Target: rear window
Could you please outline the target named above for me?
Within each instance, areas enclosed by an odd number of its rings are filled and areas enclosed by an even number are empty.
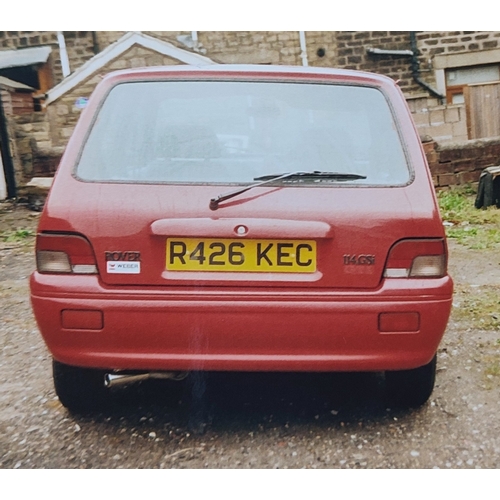
[[[82,151],[77,167],[77,178],[88,181],[170,183],[249,183],[259,176],[296,171],[312,171],[354,173],[367,177],[348,184],[401,185],[409,181],[410,173],[395,122],[384,95],[376,88],[327,84],[217,81],[177,81],[172,82],[138,82],[119,84],[111,90],[101,108]],[[326,184],[339,181],[310,179],[299,183]]]

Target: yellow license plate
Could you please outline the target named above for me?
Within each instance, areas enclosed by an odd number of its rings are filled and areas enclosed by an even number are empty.
[[[316,272],[316,242],[311,240],[258,240],[190,238],[168,238],[166,246],[166,269],[170,271],[252,272],[309,273]]]

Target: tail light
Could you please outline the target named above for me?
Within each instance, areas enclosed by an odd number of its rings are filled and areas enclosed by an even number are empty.
[[[391,248],[384,273],[384,277],[389,278],[437,278],[445,276],[447,271],[447,252],[444,239],[409,239],[398,242]]]
[[[36,248],[36,252],[37,270],[41,273],[85,274],[98,274],[94,252],[91,245],[87,239],[82,236],[71,234],[46,234],[42,233],[37,235]]]

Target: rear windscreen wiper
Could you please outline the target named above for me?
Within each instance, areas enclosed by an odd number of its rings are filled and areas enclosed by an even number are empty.
[[[283,178],[291,178],[295,177],[307,179],[328,179],[333,180],[344,181],[362,179],[366,179],[366,175],[357,174],[353,173],[331,172],[312,171],[310,172],[298,172],[287,174],[271,174],[258,177],[254,178],[254,180],[277,180]]]
[[[228,200],[256,187],[279,180],[292,178],[311,179],[328,179],[340,181],[345,181],[361,179],[367,179],[364,175],[348,173],[328,172],[313,171],[309,172],[297,171],[299,172],[290,172],[282,174],[274,174],[266,175],[254,178],[254,180],[261,181],[250,185],[218,196],[210,200],[209,208],[212,210],[216,210],[221,202]]]

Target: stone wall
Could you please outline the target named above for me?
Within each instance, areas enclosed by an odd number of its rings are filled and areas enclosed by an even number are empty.
[[[410,32],[390,31],[377,31],[347,32],[337,32],[338,55],[336,63],[339,67],[358,70],[380,73],[390,77],[399,82],[400,86],[405,93],[421,92],[421,88],[413,80],[411,74],[411,56],[391,55],[374,55],[367,52],[368,47],[385,50],[411,50]]]
[[[455,143],[467,140],[466,116],[463,105],[444,105],[415,83],[411,74],[411,56],[371,55],[366,51],[369,47],[390,50],[411,50],[410,32],[394,31],[306,31],[307,60],[310,66],[338,67],[382,73],[398,81],[407,98],[410,109],[421,136],[430,136],[434,141],[425,145],[435,184],[440,187],[476,181],[483,167],[499,164],[498,145],[495,141],[468,141],[459,145]],[[114,70],[142,66],[179,64],[179,62],[139,47],[134,47],[50,105],[45,113],[34,113],[16,118],[9,118],[11,137],[15,137],[13,149],[17,180],[22,182],[31,175],[54,171],[54,160],[47,152],[63,150],[78,119],[80,111],[74,106],[77,98],[89,96],[103,73]],[[299,31],[199,31],[198,46],[191,48],[220,63],[248,63],[302,65]],[[429,84],[435,86],[433,58],[449,54],[472,54],[499,49],[500,32],[456,32],[417,32],[421,78]],[[124,35],[125,31],[77,32],[64,32],[72,71],[93,57],[96,43],[101,51]],[[55,73],[54,84],[62,80],[62,73],[56,32],[16,31],[0,33],[0,50],[47,45],[52,46],[52,61]],[[191,31],[152,31],[145,33],[188,50],[183,41],[190,41]]]
[[[437,188],[441,188],[478,182],[482,170],[487,167],[500,165],[500,138],[494,139],[468,141],[464,143],[453,143],[440,145],[434,141],[424,143],[424,148],[427,158],[434,183]]]
[[[469,31],[451,31],[449,32],[418,32],[417,37],[418,48],[420,53],[421,66],[423,70],[422,75],[425,81],[436,86],[433,61],[434,56],[442,56],[454,54],[465,53],[473,54],[485,51],[489,51],[500,47],[500,32],[492,31],[487,32]]]
[[[410,38],[409,32],[370,31],[362,32],[322,31],[305,31],[308,64],[311,66],[334,67],[371,71],[384,74],[400,81],[401,86],[405,92],[419,91],[420,87],[411,80],[411,59],[407,56],[370,56],[367,52],[368,47],[403,50],[410,49]],[[294,31],[197,31],[199,45],[197,49],[215,61],[222,63],[302,65],[299,31]],[[168,32],[151,31],[144,33],[169,42],[182,48],[187,48],[177,38],[191,35],[190,31]],[[98,32],[99,42],[101,49],[118,39],[126,32]]]
[[[411,56],[371,55],[366,51],[369,47],[387,50],[411,50],[410,32],[398,31],[305,31],[309,65],[356,69],[384,74],[400,81],[400,86],[406,94],[422,93],[423,89],[413,80],[411,73]],[[287,64],[298,65],[302,64],[298,31],[198,31],[199,45],[197,49],[216,61],[227,63]],[[416,32],[421,74],[422,79],[435,87],[435,79],[432,60],[434,56],[464,52],[479,52],[500,47],[500,32],[435,31],[431,32]],[[56,31],[5,31],[0,33],[0,48],[19,48],[43,45],[52,45],[56,85],[62,78],[59,50]],[[91,31],[64,31],[71,69],[75,70],[94,55],[94,39]],[[187,48],[177,37],[190,36],[191,31],[146,31],[145,33],[183,48]],[[94,31],[99,50],[102,50],[125,34],[125,31]]]
[[[45,112],[32,112],[34,113],[7,117],[7,121],[9,132],[12,158],[14,165],[16,185],[19,187],[27,183],[36,173],[34,168],[34,164],[38,155],[37,152],[41,149],[51,149],[50,132],[50,128]]]
[[[87,99],[94,89],[98,82],[102,79],[102,75],[115,70],[137,67],[161,65],[176,65],[181,63],[179,61],[139,46],[133,46],[126,52],[100,69],[73,89],[66,93],[58,99],[47,106],[47,117],[50,124],[51,136],[51,144],[55,147],[64,147],[67,143],[75,127],[81,112],[75,105],[76,100],[82,97]],[[39,144],[39,148],[44,146]]]
[[[297,65],[300,59],[299,32],[234,31],[232,32],[198,32],[198,38],[203,48],[207,51],[207,55],[219,63],[241,63],[276,64]]]
[[[398,31],[305,31],[308,62],[311,66],[335,67],[368,71],[384,74],[398,81],[403,91],[408,95],[425,92],[413,79],[411,69],[411,56],[372,55],[367,52],[367,48],[377,48],[385,50],[411,50],[410,32]],[[198,49],[216,62],[227,63],[249,63],[302,65],[299,35],[298,31],[198,31]],[[416,32],[417,44],[419,51],[420,75],[423,80],[432,86],[436,86],[432,57],[439,55],[463,52],[479,52],[496,48],[500,40],[500,32],[471,32],[461,31],[439,32]],[[172,43],[182,48],[187,48],[177,38],[181,36],[188,36],[192,33],[188,31],[152,31],[144,33]],[[101,49],[120,38],[126,32],[97,32]]]
[[[13,49],[33,47],[46,45],[52,47],[51,57],[54,74],[54,86],[62,80],[62,72],[59,47],[57,39],[57,31],[0,31],[0,49]],[[94,55],[92,32],[88,31],[65,31],[64,36],[71,70],[77,69]]]
[[[488,31],[490,32],[464,31],[452,31],[450,32],[418,32],[417,38],[419,51],[421,52],[422,56],[428,58],[436,55],[449,54],[460,52],[474,52],[493,49],[500,47],[500,32]]]

